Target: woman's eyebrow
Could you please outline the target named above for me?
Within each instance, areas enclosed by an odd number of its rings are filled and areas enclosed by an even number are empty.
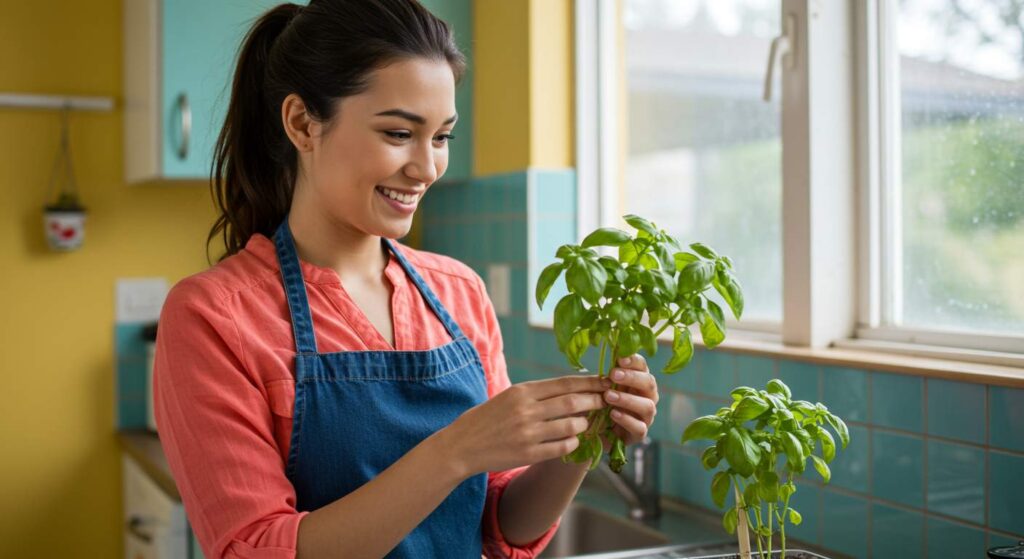
[[[423,117],[401,109],[392,109],[378,113],[374,116],[394,116],[406,119],[420,125],[425,125],[427,120]],[[457,113],[442,123],[446,125],[454,123],[457,120],[458,116]]]

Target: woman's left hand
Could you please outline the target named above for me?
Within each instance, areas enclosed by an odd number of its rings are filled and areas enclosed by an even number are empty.
[[[644,358],[638,354],[620,359],[617,367],[611,371],[611,380],[617,387],[614,391],[606,378],[605,382],[609,389],[605,391],[604,400],[612,406],[612,411],[609,417],[614,423],[613,431],[627,446],[639,442],[646,436],[649,428],[653,423],[656,413],[656,405],[659,399],[658,387],[655,378],[650,372]],[[610,443],[604,440],[606,450],[610,448]]]

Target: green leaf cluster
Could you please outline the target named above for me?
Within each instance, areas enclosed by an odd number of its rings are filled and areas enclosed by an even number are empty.
[[[604,376],[606,356],[610,369],[618,359],[641,352],[652,358],[658,350],[657,338],[667,330],[672,328],[671,356],[662,372],[671,374],[682,370],[692,359],[694,350],[690,326],[699,327],[705,346],[711,349],[722,343],[727,333],[723,309],[708,297],[712,290],[719,292],[735,319],[742,317],[744,301],[741,285],[734,274],[732,261],[704,244],[694,242],[685,249],[676,239],[647,219],[627,214],[623,219],[636,231],[632,234],[617,228],[600,228],[587,235],[579,245],[568,244],[559,247],[555,255],[558,260],[543,269],[536,285],[536,303],[542,308],[554,283],[562,276],[569,293],[556,303],[554,311],[554,331],[558,347],[573,367],[583,369],[582,360],[591,346],[599,351],[599,375]],[[610,407],[606,407],[592,423],[591,430],[581,435],[581,445],[564,459],[580,463],[588,461],[596,468],[604,447],[588,440],[605,434],[611,441],[610,462],[616,473],[625,462],[624,452],[619,452],[608,418]],[[616,256],[599,254],[597,247],[610,247]]]
[[[788,386],[779,379],[771,379],[762,391],[742,385],[731,392],[732,404],[719,409],[715,414],[696,418],[685,429],[681,441],[708,440],[715,443],[705,449],[701,457],[702,466],[709,471],[719,468],[711,482],[711,495],[717,506],[724,507],[731,489],[736,503],[723,514],[723,525],[731,534],[736,530],[738,515],[742,513],[753,517],[750,523],[757,538],[759,551],[767,558],[771,553],[772,522],[777,521],[782,535],[783,557],[785,550],[785,523],[800,524],[801,515],[789,506],[789,499],[796,489],[793,479],[804,473],[809,460],[826,485],[830,480],[831,474],[828,464],[834,459],[836,450],[835,439],[826,426],[834,430],[843,449],[849,444],[848,428],[841,418],[830,412],[824,404],[794,399]]]

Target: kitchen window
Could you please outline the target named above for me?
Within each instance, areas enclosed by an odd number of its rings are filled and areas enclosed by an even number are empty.
[[[599,226],[621,226],[620,215],[633,212],[650,218],[682,240],[706,242],[734,259],[747,297],[744,319],[731,327],[803,346],[854,345],[1007,364],[1024,363],[1024,2],[988,0],[923,0],[832,2],[805,0],[587,0],[576,2],[577,148],[581,235]]]

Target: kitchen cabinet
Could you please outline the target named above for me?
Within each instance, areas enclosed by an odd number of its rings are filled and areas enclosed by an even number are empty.
[[[125,180],[129,184],[168,180],[207,180],[211,169],[214,145],[226,113],[237,50],[245,33],[258,16],[278,2],[267,0],[123,0],[124,62],[124,144]]]
[[[182,504],[164,491],[143,469],[132,457],[125,453],[122,457],[123,472],[124,526],[125,559],[188,559],[191,536]]]

